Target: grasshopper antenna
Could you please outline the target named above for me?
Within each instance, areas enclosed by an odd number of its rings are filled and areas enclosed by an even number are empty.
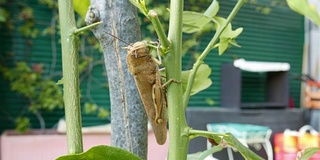
[[[129,46],[130,44],[123,40],[108,32],[104,31],[106,33],[114,38],[115,38]]]

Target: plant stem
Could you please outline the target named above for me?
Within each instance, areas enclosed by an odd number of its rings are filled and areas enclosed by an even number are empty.
[[[34,113],[38,120],[40,125],[41,133],[42,134],[46,133],[45,132],[45,127],[46,129],[45,125],[45,121],[43,117],[39,111],[37,111]]]
[[[148,14],[148,18],[149,18],[152,24],[153,25],[158,36],[161,44],[163,47],[163,48],[167,49],[168,48],[170,44],[167,38],[163,28],[161,24],[157,14],[154,10],[150,10]]]
[[[75,30],[74,34],[78,35],[79,34],[83,33],[83,32],[95,27],[98,25],[102,24],[104,22],[101,21],[99,22],[97,22],[83,27]]]
[[[204,59],[209,53],[217,42],[220,36],[229,23],[231,22],[240,9],[244,2],[244,0],[238,0],[237,4],[235,6],[229,15],[227,19],[219,28],[216,32],[214,36],[209,43],[205,49],[201,54],[195,63],[188,78],[188,83],[184,96],[184,100],[183,104],[184,106],[184,110],[185,110],[188,104],[190,96],[191,89],[194,82],[194,79],[197,71],[200,66],[203,62]]]
[[[80,98],[79,87],[79,83],[78,60],[78,38],[75,34],[76,28],[72,0],[58,0],[59,10],[59,14],[61,35],[62,53],[63,80],[64,100],[65,106],[66,128],[68,148],[68,153],[71,154],[81,153],[83,150],[82,139],[82,135],[81,126],[82,128],[81,119]]]
[[[199,137],[199,136],[207,138],[212,138],[213,136],[213,135],[218,137],[221,136],[221,137],[226,136],[225,134],[217,133],[209,131],[201,130],[190,129],[189,132],[189,136],[193,138]]]
[[[168,160],[185,160],[187,155],[189,141],[188,132],[189,128],[186,123],[185,115],[183,111],[182,94],[182,83],[173,83],[169,84],[167,91],[168,110],[169,128],[169,142],[170,140],[169,149]],[[182,18],[183,4],[183,0],[171,0],[170,8],[171,8],[168,38],[172,46],[170,55],[167,56],[166,71],[167,79],[173,79],[181,82],[182,55],[181,57],[182,49]]]
[[[199,157],[199,160],[203,160],[210,155],[217,152],[221,151],[221,150],[224,148],[220,145],[212,147],[211,148],[205,151],[203,151]]]

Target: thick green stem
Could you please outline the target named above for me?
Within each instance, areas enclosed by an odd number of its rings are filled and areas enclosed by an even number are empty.
[[[223,23],[216,32],[214,36],[209,43],[205,49],[199,57],[194,65],[188,78],[188,83],[184,96],[184,102],[183,100],[184,110],[185,110],[188,104],[190,96],[191,89],[194,82],[194,79],[198,69],[203,62],[204,59],[209,53],[217,42],[220,36],[229,23],[231,22],[236,15],[240,9],[244,2],[244,0],[238,0],[237,4],[235,6],[229,15],[227,19],[224,24]]]
[[[169,84],[167,91],[168,110],[169,124],[169,140],[170,142],[169,147],[169,151],[168,160],[185,160],[187,155],[189,140],[188,133],[187,133],[189,129],[186,123],[185,115],[183,111],[182,94],[182,83],[173,83]],[[183,0],[172,0],[170,6],[171,13],[170,14],[170,20],[168,38],[172,45],[171,52],[168,56],[167,61],[166,71],[167,79],[173,79],[181,82],[181,77],[182,45],[182,18],[183,4]]]
[[[83,150],[82,139],[82,135],[81,126],[82,128],[81,119],[80,99],[79,84],[78,59],[78,38],[75,34],[76,28],[72,0],[58,0],[59,8],[59,14],[61,35],[62,53],[63,81],[65,110],[66,124],[67,139],[68,147],[68,153],[70,154],[81,153]]]

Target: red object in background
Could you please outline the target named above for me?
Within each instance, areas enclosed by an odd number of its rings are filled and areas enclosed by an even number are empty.
[[[290,97],[289,100],[289,108],[291,109],[295,108],[295,106],[294,101],[292,97]]]
[[[277,133],[274,137],[274,148],[275,160],[295,160],[298,152],[305,148],[310,147],[320,147],[319,142],[320,138],[319,135],[315,135],[308,133],[302,133],[296,132],[296,134]],[[320,152],[318,152],[309,159],[310,160],[320,160]]]

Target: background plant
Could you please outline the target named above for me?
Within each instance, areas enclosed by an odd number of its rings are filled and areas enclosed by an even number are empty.
[[[63,104],[62,95],[62,91],[60,87],[56,85],[56,83],[54,80],[43,77],[43,65],[39,64],[37,65],[33,65],[31,69],[25,62],[18,62],[14,68],[8,68],[0,65],[0,70],[3,74],[5,78],[11,82],[10,84],[11,90],[21,94],[28,99],[29,103],[27,110],[33,113],[38,119],[42,128],[45,128],[45,123],[41,113],[42,110],[46,110],[51,111],[57,108],[62,108]],[[22,115],[16,119],[17,131],[21,133],[29,129],[30,126],[28,118]],[[22,112],[26,112],[24,109]]]
[[[7,81],[11,90],[17,93],[26,99],[26,104],[20,107],[17,115],[8,111],[3,113],[11,122],[15,124],[17,131],[22,132],[35,127],[31,125],[34,124],[31,113],[36,116],[41,129],[46,129],[45,118],[42,114],[62,109],[63,105],[62,98],[62,88],[56,85],[61,76],[61,72],[57,68],[58,63],[57,56],[59,50],[56,46],[57,42],[56,35],[58,33],[59,22],[58,24],[57,2],[52,0],[38,0],[38,4],[52,10],[52,16],[48,20],[51,24],[44,28],[39,28],[37,25],[38,22],[35,17],[34,5],[22,1],[16,2],[4,0],[0,2],[0,27],[8,32],[8,35],[21,35],[25,50],[23,50],[24,57],[16,57],[15,51],[2,50],[0,61],[0,69],[3,76]],[[89,91],[95,82],[94,87],[98,87],[108,88],[107,82],[98,82],[92,78],[92,72],[95,67],[102,65],[102,60],[97,59],[99,52],[99,46],[96,40],[91,34],[87,33],[81,39],[80,43],[81,47],[79,69],[81,73],[81,78],[80,82],[85,83]],[[42,37],[47,37],[51,40],[52,58],[51,63],[34,62],[32,55],[32,50],[35,40]],[[83,93],[83,106],[86,113],[96,115],[103,119],[109,118],[109,112],[106,106],[100,106],[95,103],[95,99],[91,95],[90,91]],[[18,13],[13,14],[10,7],[13,3],[17,4],[19,8]],[[87,47],[89,43],[91,48],[95,48],[95,55],[87,53]],[[83,19],[78,15],[77,21],[78,25],[84,24]]]

